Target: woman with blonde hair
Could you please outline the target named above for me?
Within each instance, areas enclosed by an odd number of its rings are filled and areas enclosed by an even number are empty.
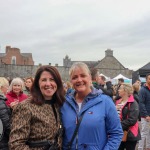
[[[0,77],[0,94],[2,95],[6,95],[9,85],[9,84],[8,80],[4,77]]]
[[[123,83],[120,87],[118,92],[121,99],[119,99],[116,103],[116,107],[118,111],[120,117],[121,123],[123,130],[123,131],[127,131],[127,139],[121,142],[121,144],[119,148],[119,150],[124,150],[126,147],[126,150],[135,150],[136,145],[138,140],[140,140],[141,136],[140,137],[140,132],[138,122],[138,118],[139,110],[138,103],[134,99],[133,94],[133,90],[132,85]]]
[[[15,78],[12,80],[10,85],[8,89],[8,93],[6,94],[7,100],[6,102],[7,106],[11,107],[12,109],[20,102],[26,99],[27,99],[27,95],[26,95],[23,93],[24,83],[22,79],[17,77],[18,78]]]
[[[1,128],[3,129],[0,134],[0,150],[8,150],[9,148],[8,149],[8,144],[10,129],[10,117],[11,113],[9,108],[7,106],[5,100],[6,102],[6,98],[5,96],[7,92],[9,84],[7,79],[3,77],[0,77],[0,119],[2,124]]]
[[[120,144],[121,140],[123,134],[120,122],[116,109],[112,100],[108,95],[104,95],[102,91],[97,89],[92,86],[92,82],[90,70],[86,64],[81,62],[73,64],[69,71],[71,83],[72,83],[74,90],[72,93],[66,95],[66,100],[61,110],[63,126],[64,126],[63,146],[62,150],[77,150],[75,149],[81,150],[85,149],[90,150],[104,150],[108,149],[117,150]]]

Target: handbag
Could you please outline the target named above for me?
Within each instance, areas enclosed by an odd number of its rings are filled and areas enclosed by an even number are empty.
[[[128,131],[125,130],[123,133],[122,142],[126,142],[127,140]]]

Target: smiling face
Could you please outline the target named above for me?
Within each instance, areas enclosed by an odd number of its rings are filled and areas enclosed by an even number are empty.
[[[53,77],[48,71],[44,71],[41,75],[39,81],[39,87],[43,96],[44,96],[45,100],[49,100],[53,98],[52,97],[56,91],[57,89],[57,85]]]
[[[29,88],[30,89],[32,85],[32,83],[31,79],[27,79],[25,82],[25,86]]]
[[[72,73],[71,74],[71,82],[73,86],[73,87],[76,91],[76,92],[81,94],[84,95],[88,95],[91,91],[91,87],[90,89],[91,85],[91,77],[86,69],[85,69],[81,67],[76,67]]]
[[[13,84],[12,89],[12,90],[16,95],[20,95],[19,94],[22,90],[22,85],[20,84]]]

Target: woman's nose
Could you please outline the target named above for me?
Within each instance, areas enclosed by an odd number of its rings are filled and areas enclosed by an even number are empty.
[[[82,81],[82,79],[83,78],[79,77],[78,76],[77,81]]]
[[[51,81],[47,80],[46,83],[46,85],[50,85],[51,83]]]

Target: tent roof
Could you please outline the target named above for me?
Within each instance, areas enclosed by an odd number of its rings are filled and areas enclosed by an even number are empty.
[[[121,74],[118,75],[112,79],[117,79],[121,78],[126,79],[130,79],[126,77]]]
[[[139,69],[150,70],[150,62],[148,63]]]
[[[142,76],[146,76],[146,74],[150,73],[150,62],[148,63],[139,69],[139,75]]]

